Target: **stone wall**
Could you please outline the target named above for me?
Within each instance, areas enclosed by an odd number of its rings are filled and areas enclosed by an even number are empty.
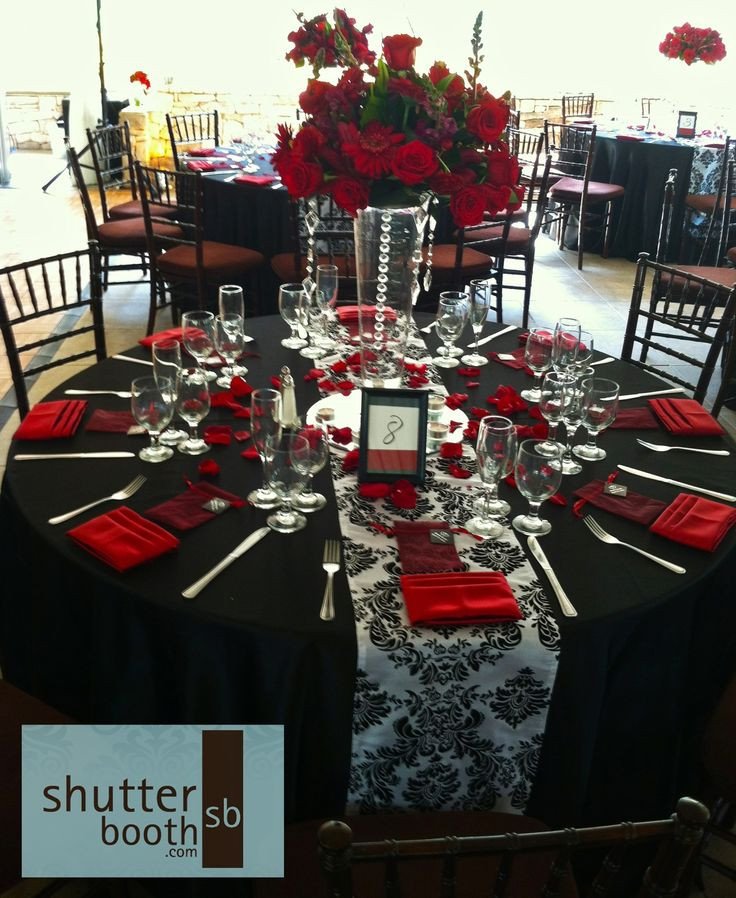
[[[55,125],[62,113],[62,100],[68,95],[64,92],[20,92],[8,91],[5,95],[5,122],[11,149],[35,150],[49,150],[57,139],[63,139],[63,131]]]

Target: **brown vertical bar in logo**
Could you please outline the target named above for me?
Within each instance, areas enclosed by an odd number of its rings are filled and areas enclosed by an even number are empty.
[[[243,730],[202,730],[202,868],[243,868]]]

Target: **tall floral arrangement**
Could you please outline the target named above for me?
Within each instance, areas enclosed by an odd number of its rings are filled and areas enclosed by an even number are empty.
[[[384,37],[380,58],[367,43],[373,26],[358,27],[343,9],[335,9],[331,21],[323,14],[309,20],[298,14],[299,28],[287,36],[293,47],[285,56],[297,66],[311,65],[312,75],[298,100],[305,117],[296,132],[287,124],[279,125],[273,164],[293,198],[331,193],[336,203],[352,215],[369,205],[414,204],[429,193],[448,199],[455,224],[464,227],[482,222],[484,214],[518,208],[523,198],[519,166],[503,137],[509,114],[509,93],[496,97],[480,83],[482,12],[475,19],[468,68],[463,75],[451,71],[443,61],[437,60],[424,75],[415,70],[416,51],[422,39],[405,33]],[[342,70],[335,83],[319,78],[327,67]]]
[[[713,64],[726,56],[726,49],[719,32],[710,28],[697,28],[687,22],[680,26],[675,26],[665,37],[659,45],[659,51],[668,58],[682,60],[688,65],[698,61],[708,64]]]

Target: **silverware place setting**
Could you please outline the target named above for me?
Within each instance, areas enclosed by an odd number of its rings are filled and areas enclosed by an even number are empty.
[[[732,495],[709,489],[693,484],[672,479],[654,473],[631,467],[626,465],[618,464],[617,467],[621,470],[648,479],[650,479],[697,492],[730,502],[736,502],[736,495]]]
[[[333,581],[334,583],[334,574],[340,570],[340,541],[332,538],[325,541],[322,566],[327,574],[327,580],[322,605],[320,611],[320,618],[326,621],[333,620],[335,615],[333,598],[334,594]]]
[[[63,392],[67,395],[109,395],[130,399],[131,397],[131,391],[99,390],[91,390],[67,389]]]
[[[716,450],[702,449],[693,447],[677,446],[672,446],[647,442],[637,437],[637,442],[641,445],[655,452],[667,452],[673,450],[687,451],[711,455],[724,456],[730,456],[729,450]]]
[[[626,547],[675,573],[680,574],[686,573],[686,569],[679,565],[670,562],[658,556],[652,554],[638,547],[621,540],[607,532],[596,520],[589,515],[583,518],[583,521],[593,535],[606,544]]]
[[[122,501],[131,497],[141,488],[146,481],[146,477],[142,475],[138,475],[129,483],[121,489],[109,495],[63,514],[50,518],[47,523],[54,525],[61,523],[70,519],[98,505],[108,501]]]

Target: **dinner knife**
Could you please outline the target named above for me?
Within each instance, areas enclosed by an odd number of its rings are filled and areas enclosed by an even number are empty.
[[[17,461],[52,459],[74,459],[97,458],[128,458],[135,457],[135,453],[126,451],[92,452],[70,453],[42,454],[18,454],[13,457]]]
[[[152,367],[154,362],[146,360],[132,357],[122,354],[117,354],[112,356],[112,358],[148,366]]]
[[[481,346],[489,342],[494,339],[503,335],[509,332],[517,329],[515,325],[511,325],[495,333],[491,334],[480,340],[476,342],[472,341],[473,347],[477,346]]]
[[[220,562],[198,580],[182,592],[183,597],[189,599],[193,598],[214,578],[234,561],[257,543],[271,531],[271,527],[265,526],[253,532]]]
[[[558,599],[563,615],[570,617],[577,616],[577,612],[564,591],[536,537],[532,535],[527,540],[529,548],[537,561],[545,572],[554,591]]]
[[[112,395],[117,397],[130,399],[132,395],[130,391],[100,390],[67,389],[64,391],[66,395]]]
[[[620,395],[619,400],[635,399],[653,396],[684,392],[684,388],[680,387],[660,390]]]
[[[736,502],[736,496],[727,494],[671,479],[656,474],[620,464],[618,464],[618,468],[626,472],[686,489],[701,493],[730,502]]]

